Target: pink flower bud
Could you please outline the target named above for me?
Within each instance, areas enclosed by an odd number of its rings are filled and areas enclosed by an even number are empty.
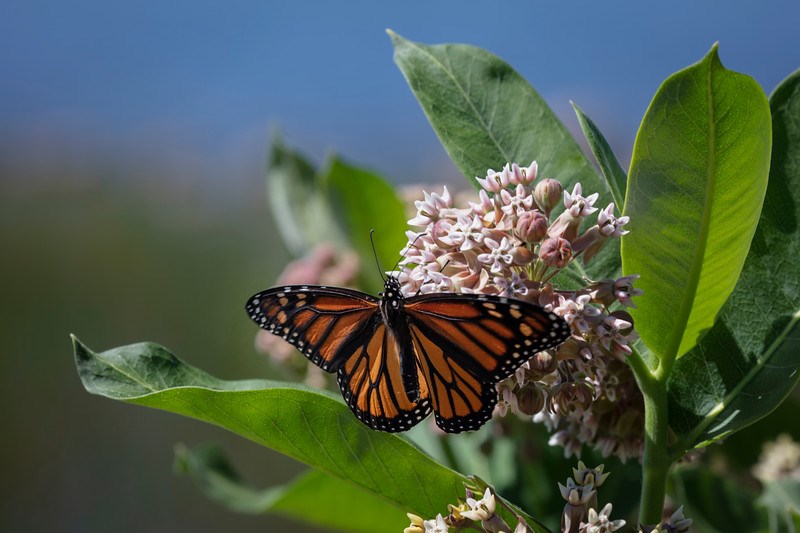
[[[545,265],[557,268],[562,268],[568,264],[572,256],[572,249],[569,242],[565,239],[560,237],[552,237],[543,241],[540,248],[539,253],[540,258]]]
[[[553,179],[549,178],[541,181],[537,184],[534,190],[534,197],[538,205],[541,207],[545,214],[549,215],[553,208],[559,204],[562,198],[563,188],[559,182]]]
[[[533,374],[532,379],[537,379],[554,371],[557,365],[557,360],[549,351],[543,351],[538,353],[532,358],[529,360],[528,365]]]
[[[538,210],[528,211],[521,214],[516,225],[516,231],[519,238],[528,243],[533,244],[540,242],[547,234],[548,228],[548,219]]]

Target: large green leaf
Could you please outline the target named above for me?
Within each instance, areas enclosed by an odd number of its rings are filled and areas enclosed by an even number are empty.
[[[398,532],[409,523],[407,518],[400,509],[374,494],[366,492],[342,480],[315,470],[309,470],[285,485],[258,490],[243,482],[220,448],[216,445],[206,444],[191,449],[181,446],[176,447],[176,469],[190,476],[201,491],[209,498],[234,511],[253,514],[274,513],[291,517],[297,520],[347,531],[368,533],[379,532]],[[349,510],[358,509],[357,513]]]
[[[301,155],[285,146],[280,138],[276,138],[273,143],[267,174],[267,197],[276,225],[287,248],[293,256],[298,257],[305,255],[311,247],[322,242],[330,242],[340,247],[345,245],[347,241],[332,212],[320,178],[313,166]]]
[[[785,398],[800,376],[797,371],[800,364],[800,237],[800,118],[800,71],[796,71],[776,89],[770,99],[773,128],[773,145],[769,184],[757,229],[739,281],[715,325],[698,346],[677,362],[669,383],[670,404],[669,409],[670,424],[681,439],[676,448],[676,452],[721,438],[757,420],[770,412]]]
[[[464,497],[464,485],[468,478],[437,463],[401,436],[371,430],[356,419],[345,404],[330,393],[312,390],[300,385],[262,380],[223,381],[188,365],[160,346],[152,343],[135,344],[95,353],[73,337],[75,360],[79,375],[87,391],[108,398],[176,413],[214,424],[301,461],[329,475],[346,481],[367,492],[382,498],[392,505],[427,517],[446,512],[447,504]],[[538,532],[547,530],[526,516],[529,524]]]
[[[163,347],[152,343],[141,343],[94,353],[76,339],[74,343],[75,357],[79,374],[87,391],[109,398],[177,413],[218,425],[382,497],[394,504],[421,514],[433,516],[459,497],[463,497],[465,477],[436,463],[402,437],[371,430],[358,421],[343,402],[323,391],[313,391],[299,385],[261,380],[235,381],[220,380],[184,363]]]
[[[671,361],[690,350],[711,327],[720,309],[734,288],[750,246],[760,212],[767,183],[771,141],[770,115],[767,100],[759,85],[752,78],[725,69],[719,61],[716,45],[703,60],[669,77],[658,90],[646,113],[636,138],[628,180],[625,213],[630,216],[630,233],[622,238],[623,273],[642,275],[637,285],[645,292],[637,301],[638,308],[631,311],[639,334],[647,346],[670,366]]]
[[[488,168],[498,169],[508,162],[527,165],[534,159],[539,163],[539,175],[556,178],[569,187],[579,180],[584,186],[584,191],[597,191],[605,195],[605,187],[573,138],[533,87],[502,59],[480,48],[460,44],[428,45],[407,40],[389,30],[394,48],[394,60],[402,72],[443,145],[458,168],[472,185],[477,186],[474,177],[484,177]]]
[[[338,158],[333,158],[330,163],[322,179],[327,186],[327,191],[335,212],[362,260],[361,273],[364,279],[364,288],[376,292],[383,287],[381,273],[371,260],[373,254],[369,231],[375,230],[375,250],[383,268],[387,270],[393,267],[400,257],[399,253],[407,241],[405,234],[407,227],[404,207],[391,186],[377,175],[369,171],[351,166]]]

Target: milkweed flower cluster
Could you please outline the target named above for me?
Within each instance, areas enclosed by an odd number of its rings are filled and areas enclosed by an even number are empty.
[[[559,289],[553,285],[569,265],[579,260],[585,265],[610,241],[627,233],[628,216],[616,216],[613,202],[602,209],[596,205],[599,193],[586,195],[578,182],[568,191],[556,179],[538,179],[538,166],[535,161],[526,167],[508,163],[501,171],[489,170],[484,178],[476,178],[480,188],[477,201],[458,208],[446,187],[441,194],[424,192],[424,199],[415,201],[416,215],[409,221],[408,244],[403,251],[399,278],[405,295],[444,292],[495,294],[535,303],[563,317],[571,326],[572,336],[557,349],[540,352],[508,379],[498,384],[500,415],[511,412],[534,417],[555,433],[550,443],[563,445],[567,456],[578,453],[583,442],[598,449],[605,455],[614,454],[624,458],[641,456],[643,421],[642,398],[626,360],[635,336],[632,317],[624,309],[635,306],[632,298],[642,293],[633,286],[638,275],[592,281],[582,277],[579,288]]]
[[[462,531],[468,529],[472,529],[488,533],[512,532],[511,528],[496,512],[498,505],[505,507],[510,513],[514,514],[513,510],[496,497],[491,488],[487,487],[479,500],[470,488],[466,488],[466,499],[458,505],[449,504],[447,515],[437,514],[435,518],[427,520],[412,513],[406,513],[411,522],[409,526],[404,529],[404,533],[448,533],[453,527],[453,531]],[[517,516],[517,523],[512,533],[525,533],[532,531],[522,517]]]
[[[451,531],[477,530],[488,533],[511,532],[511,528],[497,513],[499,507],[504,508],[510,516],[515,516],[517,522],[512,533],[526,533],[533,530],[515,511],[496,495],[491,487],[487,487],[478,499],[473,491],[481,489],[467,486],[465,501],[460,500],[457,505],[449,504],[447,514],[437,514],[435,518],[427,520],[412,513],[407,514],[411,522],[403,533],[446,533]],[[565,485],[558,484],[560,492],[566,503],[562,515],[560,532],[565,533],[609,533],[620,530],[626,523],[624,519],[611,520],[612,504],[608,503],[598,510],[597,490],[609,476],[609,472],[603,472],[604,465],[589,469],[583,462],[579,461],[578,468],[573,468],[573,477],[569,478]]]
[[[589,469],[583,462],[579,461],[577,469],[573,469],[573,477],[567,479],[566,485],[558,484],[561,495],[567,503],[562,514],[561,529],[562,533],[608,533],[619,530],[625,525],[626,521],[621,519],[611,520],[612,504],[608,503],[598,511],[597,489],[603,484],[609,475],[609,472],[603,473],[604,465]]]

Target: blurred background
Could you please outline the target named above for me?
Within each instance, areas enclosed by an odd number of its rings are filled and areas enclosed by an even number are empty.
[[[208,502],[187,479],[171,473],[173,445],[220,441],[249,482],[265,486],[289,481],[302,467],[221,430],[172,415],[120,404],[85,394],[74,369],[69,332],[97,350],[149,339],[167,346],[189,363],[226,379],[265,377],[267,364],[253,349],[254,328],[241,309],[251,293],[270,286],[287,260],[266,206],[263,177],[271,130],[279,127],[288,142],[318,162],[334,151],[396,183],[462,183],[395,65],[385,28],[425,43],[460,42],[481,46],[503,57],[534,85],[572,131],[579,131],[568,101],[573,99],[601,128],[626,167],[638,124],[655,90],[667,75],[700,59],[717,40],[724,65],[754,77],[767,93],[800,64],[800,3],[787,0],[764,4],[677,1],[653,7],[640,2],[557,2],[510,0],[494,4],[448,0],[386,4],[374,2],[133,2],[4,0],[0,5],[0,341],[0,393],[2,480],[0,487],[0,531],[261,531],[286,527],[309,532],[286,520],[236,515]],[[755,460],[760,440],[781,431],[774,415],[741,437]]]

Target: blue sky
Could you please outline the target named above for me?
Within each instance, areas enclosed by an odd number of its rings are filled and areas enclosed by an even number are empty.
[[[13,154],[30,144],[79,153],[81,157],[121,155],[141,160],[191,160],[214,181],[260,171],[270,128],[281,127],[290,142],[319,158],[331,149],[400,181],[425,181],[456,175],[395,65],[386,27],[410,39],[429,43],[460,42],[482,46],[504,58],[535,86],[572,130],[576,125],[567,101],[575,100],[604,130],[623,159],[627,159],[639,120],[658,85],[667,75],[701,58],[716,40],[725,66],[753,76],[768,91],[800,65],[800,2],[720,2],[682,0],[668,3],[517,0],[490,2],[438,0],[387,3],[371,1],[215,2],[192,1],[150,2],[114,2],[91,0],[69,2],[5,0],[0,6],[0,140]]]

